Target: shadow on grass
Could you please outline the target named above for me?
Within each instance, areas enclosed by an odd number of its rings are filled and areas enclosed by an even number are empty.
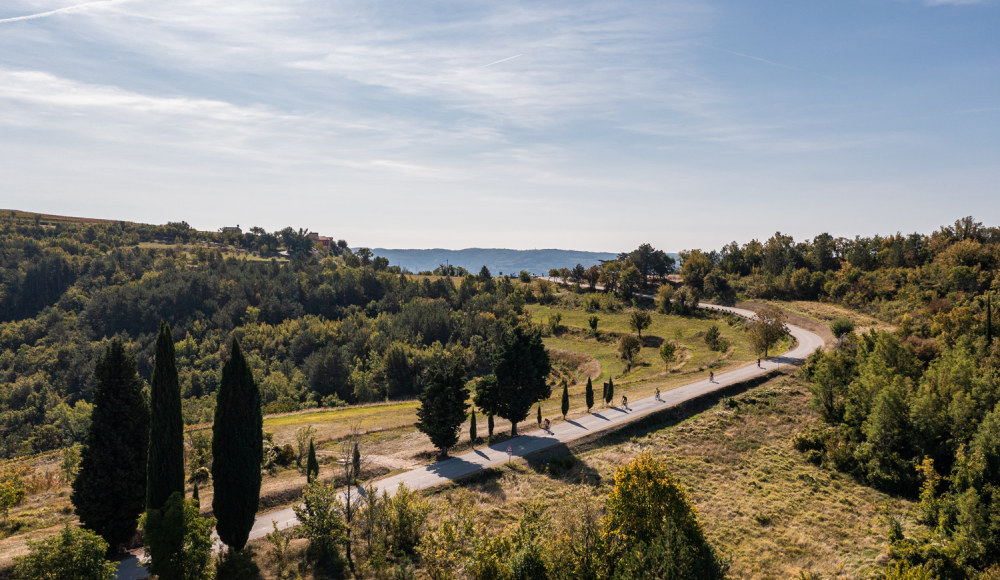
[[[554,479],[560,479],[570,483],[575,483],[596,486],[600,485],[602,481],[601,475],[575,454],[567,444],[561,443],[530,454],[524,457],[530,469],[537,473],[542,474]]]

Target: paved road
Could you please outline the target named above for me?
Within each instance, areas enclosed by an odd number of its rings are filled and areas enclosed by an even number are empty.
[[[513,457],[519,457],[631,421],[661,409],[672,406],[729,385],[757,377],[785,365],[800,362],[812,352],[822,347],[824,342],[817,334],[789,324],[789,330],[798,343],[791,351],[762,361],[761,366],[751,365],[716,375],[714,381],[701,380],[662,393],[660,401],[652,397],[629,402],[629,408],[611,407],[577,419],[557,424],[548,431],[536,430],[499,444],[474,450],[465,454],[387,478],[376,482],[379,488],[394,492],[401,482],[411,489],[426,489],[507,461],[506,448],[510,445]],[[272,530],[272,520],[283,530],[298,524],[291,507],[257,517],[249,539],[261,538]],[[734,313],[749,318],[755,315],[753,311],[708,304],[699,304],[703,308]],[[143,576],[129,576],[128,580]]]

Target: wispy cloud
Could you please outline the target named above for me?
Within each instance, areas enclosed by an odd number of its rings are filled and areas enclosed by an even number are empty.
[[[127,0],[97,0],[97,1],[85,3],[35,14],[27,15],[23,16],[0,19],[0,24],[11,23],[36,19],[77,11],[90,8],[105,7],[109,5],[119,3]]]

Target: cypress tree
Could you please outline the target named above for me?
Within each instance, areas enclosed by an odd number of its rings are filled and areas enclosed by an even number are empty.
[[[199,489],[196,481],[195,483],[194,481],[193,486],[192,499],[198,502],[200,502],[199,491]]]
[[[79,473],[72,486],[71,500],[84,527],[98,533],[108,544],[110,550],[115,550],[135,536],[138,518],[145,508],[147,458],[150,414],[143,390],[143,382],[138,376],[135,357],[127,353],[121,341],[115,338],[96,363],[91,426],[82,452]]]
[[[592,382],[590,377],[588,377],[585,394],[585,400],[587,408],[588,414],[594,405],[594,392]]]
[[[310,483],[319,476],[319,465],[316,456],[313,440],[310,440],[307,463],[307,482]]]
[[[611,404],[614,398],[614,390],[613,379],[609,378],[608,387],[606,397],[606,403]]]
[[[353,474],[355,478],[360,477],[361,471],[361,459],[358,442],[355,442],[353,450],[352,459],[352,464]]]
[[[537,412],[537,416],[536,420],[539,427],[540,426],[542,421],[542,415],[540,407],[540,404],[536,406]]]
[[[569,396],[568,389],[568,383],[564,380],[562,393],[561,408],[563,419],[565,420],[569,410],[570,406]]]
[[[217,395],[217,403],[213,428],[213,459],[212,474],[215,485],[213,507],[219,538],[232,549],[242,550],[246,543],[258,508],[261,483],[261,463],[263,456],[263,444],[261,395],[238,343],[234,338],[230,357],[223,367]]]
[[[465,370],[462,360],[439,347],[431,354],[430,361],[421,378],[424,387],[418,398],[421,404],[417,411],[418,420],[416,427],[428,436],[432,443],[444,453],[448,447],[454,446],[458,440],[458,432],[467,415],[469,393],[465,387]]]
[[[492,414],[487,414],[488,439],[489,441],[493,441],[492,440],[494,429],[494,419]]]
[[[162,322],[156,344],[156,357],[150,385],[150,432],[147,471],[146,510],[162,508],[173,492],[184,492],[183,425],[180,388],[175,359],[174,344],[169,325]]]
[[[473,408],[470,414],[470,440],[474,446],[477,439],[477,423],[475,409]]]

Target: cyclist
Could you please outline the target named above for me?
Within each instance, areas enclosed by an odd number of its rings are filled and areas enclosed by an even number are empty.
[[[655,390],[655,398],[656,400],[660,400],[660,391],[658,387]]]
[[[626,409],[628,409],[627,401],[627,397],[623,395],[622,398],[622,407]]]
[[[710,382],[714,382],[714,372],[710,371]]]
[[[761,360],[759,357],[757,360],[757,364],[758,368],[762,368],[761,365]]]

